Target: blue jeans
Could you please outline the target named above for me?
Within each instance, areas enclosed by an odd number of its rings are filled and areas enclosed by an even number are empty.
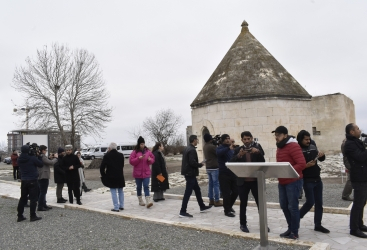
[[[41,209],[46,206],[46,197],[47,191],[49,184],[49,179],[40,179],[39,181],[38,179],[39,193],[38,204],[38,208]]]
[[[123,188],[110,188],[111,195],[114,207],[114,210],[119,210],[119,208],[124,208],[124,197]],[[117,198],[117,194],[118,192],[118,196]]]
[[[197,181],[196,176],[185,176],[186,182],[186,187],[182,203],[182,207],[181,208],[180,213],[186,213],[187,211],[187,205],[193,190],[194,190],[197,201],[201,209],[205,207],[201,194],[201,190],[199,186]]]
[[[149,177],[147,178],[135,178],[137,191],[137,196],[142,196],[142,186],[143,184],[145,196],[150,196],[149,189],[150,178]]]
[[[289,228],[291,232],[297,235],[298,235],[298,232],[300,221],[299,200],[298,201],[299,193],[299,180],[296,181],[285,185],[282,185],[278,184],[279,194],[279,200],[280,206],[284,214]]]
[[[208,170],[206,171],[208,176],[209,181],[208,194],[209,199],[212,200],[219,201],[220,196],[219,185],[219,178],[218,180],[219,174],[219,169],[215,169],[217,170]],[[214,194],[213,196],[213,192],[214,190]]]
[[[321,222],[323,213],[323,184],[321,180],[320,180],[316,182],[308,182],[304,181],[303,188],[305,193],[306,201],[300,210],[300,218],[303,218],[306,213],[311,209],[313,205],[315,205],[314,220],[315,227],[316,226],[321,226]]]
[[[302,197],[303,193],[303,189],[304,181],[305,180],[301,179],[299,181],[299,197]]]

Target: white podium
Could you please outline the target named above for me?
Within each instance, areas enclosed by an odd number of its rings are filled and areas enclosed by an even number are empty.
[[[258,186],[259,217],[260,229],[260,245],[255,248],[263,250],[268,249],[278,249],[275,247],[269,246],[268,237],[267,212],[266,198],[265,191],[265,178],[299,178],[298,174],[289,162],[229,162],[225,164],[231,171],[239,177],[250,177],[257,178]]]

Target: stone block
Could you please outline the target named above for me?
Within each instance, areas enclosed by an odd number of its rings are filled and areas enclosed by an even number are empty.
[[[257,115],[257,108],[246,108],[246,117],[256,117]]]
[[[239,110],[235,109],[237,110],[231,110],[223,111],[223,118],[226,119],[231,119],[235,118],[239,116]]]
[[[257,115],[260,116],[272,116],[273,114],[273,108],[271,107],[264,107],[260,108],[257,108]]]
[[[263,125],[267,124],[267,117],[249,117],[249,125]]]
[[[249,118],[245,117],[247,118],[236,118],[235,121],[235,127],[241,127],[248,126],[249,124]]]
[[[271,116],[267,117],[267,125],[273,125],[275,130],[276,126],[282,125],[286,126],[286,124],[289,124],[289,116],[285,115],[281,116],[281,115],[277,116]]]

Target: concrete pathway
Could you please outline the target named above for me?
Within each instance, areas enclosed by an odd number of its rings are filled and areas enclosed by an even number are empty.
[[[259,239],[259,217],[256,207],[248,207],[247,211],[248,217],[249,234],[243,233],[239,228],[239,206],[235,204],[236,217],[232,218],[224,216],[223,207],[213,207],[206,213],[200,213],[196,200],[190,200],[188,207],[188,212],[194,216],[194,218],[179,218],[178,214],[181,205],[181,201],[177,196],[173,199],[166,199],[165,201],[157,202],[149,209],[138,205],[138,201],[136,195],[129,193],[125,193],[125,210],[118,213],[109,211],[113,208],[110,192],[102,193],[98,191],[83,193],[82,200],[83,206],[73,205],[68,203],[62,204],[56,204],[55,187],[49,187],[47,199],[49,205],[64,208],[82,209],[87,210],[111,214],[132,219],[144,220],[177,226],[227,234],[240,237]],[[339,214],[324,213],[323,220],[323,225],[332,232],[329,234],[325,234],[314,231],[313,217],[314,213],[310,212],[302,219],[299,233],[300,237],[296,242],[280,238],[279,234],[287,230],[287,225],[283,214],[280,209],[268,208],[268,224],[271,231],[269,234],[269,240],[291,244],[309,245],[313,249],[342,249],[367,249],[367,239],[360,239],[349,234],[349,215]],[[20,183],[16,182],[0,181],[0,196],[19,199],[20,195]],[[62,195],[66,198],[68,196],[65,187]],[[367,208],[364,212],[366,218],[367,212]]]

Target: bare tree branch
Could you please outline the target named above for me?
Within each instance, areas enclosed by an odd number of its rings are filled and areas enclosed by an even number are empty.
[[[99,65],[94,56],[87,51],[82,49],[71,52],[66,46],[53,44],[49,50],[46,46],[43,50],[38,50],[36,58],[32,60],[29,58],[26,59],[26,66],[16,68],[12,86],[18,91],[25,94],[26,100],[23,105],[28,108],[29,112],[28,121],[32,128],[43,129],[58,129],[61,133],[63,142],[67,145],[67,139],[63,130],[68,128],[71,132],[71,140],[70,142],[73,146],[78,132],[84,135],[100,136],[100,132],[105,128],[105,124],[111,120],[112,108],[108,107],[107,100],[109,96],[105,88],[105,84],[103,80],[102,73],[99,69]]]

